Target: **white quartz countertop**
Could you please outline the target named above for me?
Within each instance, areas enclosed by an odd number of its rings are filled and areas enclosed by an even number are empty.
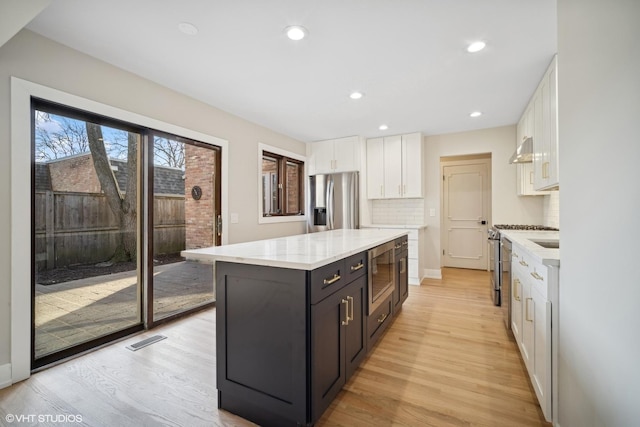
[[[407,232],[397,230],[375,229],[340,229],[323,232],[304,234],[264,240],[182,251],[181,254],[188,259],[204,261],[222,261],[287,268],[307,270],[312,270],[349,256],[359,253],[407,234]]]
[[[395,224],[369,224],[367,225],[363,225],[362,228],[369,228],[392,229],[408,229],[412,230],[415,229],[419,230],[420,229],[427,228],[427,224],[405,224],[401,225]]]
[[[555,249],[545,248],[534,243],[530,240],[559,240],[559,232],[557,231],[500,230],[501,236],[505,236],[513,243],[519,246],[533,258],[542,264],[556,266],[560,266],[560,249]]]

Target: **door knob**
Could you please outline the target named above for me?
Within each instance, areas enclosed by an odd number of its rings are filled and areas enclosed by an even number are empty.
[[[486,225],[487,221],[486,223],[486,220],[481,220],[477,222],[482,225]]]

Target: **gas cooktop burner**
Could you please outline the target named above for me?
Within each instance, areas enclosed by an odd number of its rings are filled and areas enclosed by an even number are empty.
[[[510,225],[498,224],[493,227],[497,229],[514,230],[531,230],[552,231],[558,231],[558,229],[556,228],[540,225]]]

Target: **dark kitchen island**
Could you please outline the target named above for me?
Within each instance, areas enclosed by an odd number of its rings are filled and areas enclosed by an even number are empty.
[[[398,230],[338,230],[209,248],[184,251],[186,258],[215,261],[216,299],[216,335],[218,407],[264,426],[311,426],[317,421],[365,357],[368,351],[386,328],[393,317],[394,299],[392,294],[369,313],[368,294],[368,250],[391,241],[396,241],[396,251],[406,239],[406,233]]]

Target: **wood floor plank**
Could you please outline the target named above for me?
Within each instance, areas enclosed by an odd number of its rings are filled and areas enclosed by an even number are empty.
[[[503,324],[500,309],[491,304],[487,273],[482,271],[445,269],[442,280],[425,280],[420,287],[411,286],[408,300],[382,339],[337,397],[316,425],[353,427],[390,426],[505,426],[547,426],[530,384],[516,345],[508,336]],[[35,374],[29,379],[0,391],[0,425],[20,425],[6,423],[6,414],[82,415],[84,426],[252,426],[250,422],[217,408],[217,392],[215,384],[215,308],[162,326]],[[124,347],[156,334],[167,335],[167,339],[133,352]],[[38,423],[58,427],[61,423]]]

